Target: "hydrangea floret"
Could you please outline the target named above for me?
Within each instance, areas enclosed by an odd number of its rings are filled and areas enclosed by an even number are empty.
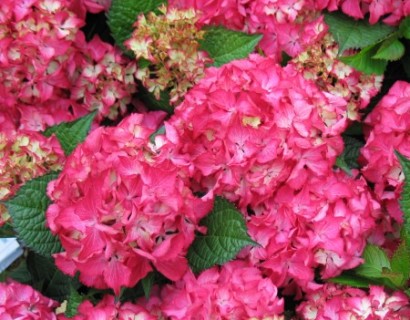
[[[12,197],[23,184],[29,180],[42,175],[50,171],[56,171],[61,169],[65,159],[64,154],[57,139],[54,136],[47,138],[39,133],[27,131],[26,132],[20,131],[21,132],[8,134],[4,133],[0,133],[0,201],[4,201]],[[0,227],[10,219],[8,211],[4,205],[0,203]]]
[[[332,284],[326,284],[318,290],[313,291],[306,295],[305,300],[298,308],[297,311],[301,319],[311,320],[344,319],[360,319],[401,320],[408,319],[410,312],[410,302],[408,297],[402,292],[386,292],[382,287],[374,286],[370,286],[369,292],[359,289],[339,286]]]
[[[141,114],[135,114],[122,121],[117,127],[96,129],[87,138],[69,157],[59,178],[49,185],[49,195],[54,202],[47,211],[47,221],[52,232],[58,236],[65,251],[54,255],[56,264],[63,272],[73,276],[78,271],[83,284],[99,288],[112,288],[117,295],[122,287],[132,287],[149,273],[154,267],[169,279],[176,280],[180,279],[188,268],[185,255],[196,230],[205,231],[198,227],[199,220],[212,209],[212,201],[205,201],[194,196],[190,189],[186,174],[172,163],[167,155],[159,154],[161,150],[151,150],[147,144],[148,139],[165,114],[155,113],[145,117]]]
[[[170,102],[174,104],[180,102],[185,93],[204,75],[204,70],[206,65],[212,62],[207,53],[199,49],[199,41],[204,37],[204,31],[201,31],[197,25],[198,17],[198,13],[192,9],[185,10],[169,9],[164,5],[157,9],[162,13],[158,15],[151,11],[147,16],[141,14],[134,25],[135,29],[130,39],[125,42],[126,46],[133,51],[138,59],[142,58],[151,63],[149,66],[139,68],[137,74],[137,78],[142,81],[143,85],[159,99],[161,91],[169,91],[171,97]]]
[[[0,318],[3,320],[28,319],[56,320],[57,318],[54,312],[55,308],[58,307],[58,303],[44,296],[39,292],[35,290],[29,285],[24,285],[14,281],[9,280],[9,281],[0,283]]]

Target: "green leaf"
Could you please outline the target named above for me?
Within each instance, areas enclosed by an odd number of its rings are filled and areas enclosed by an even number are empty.
[[[7,223],[0,227],[0,238],[8,238],[13,237],[15,236],[15,232],[11,224],[9,223]]]
[[[395,36],[384,41],[383,42],[380,47],[372,58],[375,59],[380,59],[390,61],[394,61],[398,60],[402,58],[405,52],[405,47]]]
[[[339,61],[340,60],[358,70],[367,74],[373,74],[382,75],[387,67],[387,60],[373,59],[373,57],[377,51],[377,46],[370,46],[365,48],[358,53],[350,56],[339,57]]]
[[[408,281],[410,274],[410,251],[408,246],[407,246],[405,241],[402,241],[399,246],[394,253],[391,259],[391,267],[392,271],[398,273],[402,274],[402,282],[397,284],[399,286],[403,286]]]
[[[170,105],[170,96],[168,92],[166,91],[161,91],[159,100],[156,99],[154,95],[141,85],[139,85],[138,88],[138,96],[144,103],[148,109],[153,110],[161,110],[167,112],[168,114],[172,114],[174,112],[174,108]]]
[[[149,140],[151,143],[155,144],[155,138],[156,136],[165,134],[165,127],[164,125],[160,127],[160,128],[150,135]]]
[[[46,210],[51,202],[46,194],[46,190],[48,183],[58,177],[58,173],[52,173],[30,180],[20,188],[15,196],[4,203],[6,206],[12,218],[14,227],[17,233],[18,238],[28,247],[42,255],[49,256],[53,253],[61,251],[61,246],[59,240],[51,234],[50,230],[45,225],[46,222],[45,215]]]
[[[347,174],[351,175],[351,169],[355,169],[359,168],[357,160],[359,156],[361,147],[365,144],[358,139],[347,135],[343,135],[344,145],[344,149],[342,154],[336,158],[336,166],[344,170]]]
[[[339,54],[341,55],[346,49],[359,49],[374,45],[375,44],[386,38],[396,30],[395,28],[382,23],[378,23],[371,25],[366,20],[356,20],[339,12],[325,14],[325,23],[329,26],[329,30],[339,45]]]
[[[47,137],[55,134],[59,141],[66,155],[69,156],[78,144],[84,141],[90,130],[92,122],[97,112],[95,111],[77,120],[70,122],[63,122],[55,126],[49,127],[42,133]]]
[[[70,286],[70,291],[69,295],[67,299],[67,303],[65,313],[64,313],[66,317],[71,318],[78,314],[78,306],[84,301],[86,297],[78,293],[76,289],[72,286]]]
[[[115,42],[123,51],[127,51],[124,45],[124,43],[131,35],[133,31],[133,26],[136,21],[138,16],[142,13],[146,13],[153,11],[161,5],[161,4],[166,3],[166,0],[113,0],[110,9],[108,13],[108,18],[107,23],[111,30]]]
[[[9,277],[20,283],[32,285],[32,277],[28,268],[26,260],[22,260],[18,266],[9,272]]]
[[[327,281],[334,283],[353,287],[362,288],[367,288],[371,282],[367,279],[348,272],[347,272],[335,277],[330,279]]]
[[[399,26],[399,30],[402,37],[403,36],[405,38],[410,40],[410,16],[409,16],[402,20]]]
[[[262,35],[256,34],[252,34],[252,35],[237,31],[230,30],[219,26],[217,27],[210,27],[206,29],[205,36],[200,42],[200,49],[208,52],[210,56],[214,61],[213,66],[220,66],[233,60],[245,58],[252,52],[253,52],[256,46],[262,37]]]
[[[399,152],[395,151],[397,157],[400,162],[405,178],[403,189],[401,195],[400,205],[403,212],[403,216],[404,220],[403,225],[403,229],[404,239],[408,248],[410,248],[410,186],[409,182],[410,176],[410,160],[405,157],[401,154]]]
[[[248,236],[244,219],[240,212],[233,205],[223,198],[217,197],[212,212],[201,221],[201,224],[207,227],[207,235],[198,235],[189,249],[187,257],[190,265],[194,272],[198,272],[211,267],[217,264],[221,265],[226,262],[234,258],[239,251],[244,247],[248,245],[258,245]]]
[[[368,278],[384,278],[383,273],[386,269],[391,270],[390,262],[386,254],[382,249],[377,246],[373,245],[367,245],[363,253],[363,257],[366,262],[355,269],[356,274],[363,277]]]
[[[154,272],[150,272],[147,276],[142,279],[141,282],[145,297],[148,299],[149,299],[150,295],[154,282],[155,278],[155,274]]]

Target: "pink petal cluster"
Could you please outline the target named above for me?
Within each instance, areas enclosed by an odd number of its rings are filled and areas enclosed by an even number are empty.
[[[56,171],[62,168],[65,157],[58,141],[54,136],[47,138],[40,133],[19,131],[21,132],[7,134],[0,131],[0,201],[6,200],[13,196],[22,185],[29,180],[42,175],[50,171]],[[2,226],[10,217],[6,207],[0,203],[0,226]]]
[[[333,96],[340,97],[346,100],[347,106],[340,109],[338,116],[341,119],[360,120],[359,110],[364,109],[369,103],[371,98],[377,94],[381,87],[383,76],[367,75],[349,66],[338,60],[338,46],[336,42],[330,34],[326,34],[323,38],[316,42],[289,62],[293,66],[303,74],[306,79],[314,81],[319,88],[325,93]]]
[[[58,179],[49,184],[49,194],[54,203],[47,211],[47,221],[52,232],[58,236],[65,251],[55,255],[56,265],[65,273],[73,275],[78,271],[84,284],[98,288],[112,288],[117,295],[122,287],[131,287],[148,274],[154,267],[171,280],[179,280],[188,268],[185,254],[193,239],[199,221],[212,207],[212,201],[204,201],[195,197],[189,188],[186,175],[170,161],[167,154],[161,154],[161,150],[151,150],[147,142],[150,136],[164,116],[163,112],[149,115],[135,114],[122,121],[117,127],[99,128],[92,132],[83,143],[79,145],[67,160],[66,164]]]
[[[87,12],[94,14],[96,14],[102,12],[107,12],[111,6],[111,4],[112,0],[71,0],[71,2],[69,6],[70,10],[74,12],[78,17],[80,17],[85,20]]]
[[[127,302],[123,304],[116,302],[114,296],[109,295],[105,295],[101,301],[97,305],[93,306],[91,302],[87,300],[81,303],[78,308],[78,314],[71,318],[69,318],[63,315],[60,315],[56,318],[59,320],[99,320],[106,319],[129,320],[154,320],[158,319],[142,306]]]
[[[188,170],[199,190],[223,196],[232,201],[237,201],[242,209],[249,204],[256,205],[269,198],[282,183],[286,182],[296,189],[304,184],[310,172],[320,176],[326,176],[334,165],[336,156],[342,151],[343,143],[339,135],[346,125],[333,120],[337,118],[337,108],[346,104],[344,100],[326,96],[312,83],[304,79],[302,75],[292,68],[283,68],[275,63],[274,59],[252,54],[248,59],[235,61],[218,68],[209,68],[204,78],[188,92],[183,103],[176,108],[174,116],[165,124],[167,139],[175,145],[173,153],[175,158],[184,159]]]
[[[402,292],[385,292],[382,287],[375,286],[371,286],[368,292],[364,290],[330,284],[327,284],[319,289],[307,294],[303,303],[296,309],[301,319],[310,320],[346,319],[403,320],[410,319],[410,302],[408,297]]]
[[[199,23],[209,25],[223,25],[231,29],[243,31],[251,33],[260,33],[264,35],[259,45],[265,54],[274,56],[280,61],[282,51],[293,57],[309,44],[313,43],[316,39],[320,38],[325,28],[323,20],[320,16],[320,11],[316,10],[315,1],[287,0],[243,0],[239,1],[233,0],[213,0],[207,1],[185,0],[169,0],[170,7],[185,8],[183,9],[192,8],[201,12],[202,16]]]
[[[0,284],[0,319],[4,320],[29,319],[56,320],[57,318],[53,310],[58,306],[57,302],[43,296],[30,286],[21,284],[13,281],[8,281]]]
[[[402,81],[397,81],[367,117],[364,122],[366,126],[365,131],[366,144],[361,150],[362,172],[366,179],[375,185],[374,187],[375,193],[380,201],[385,205],[390,215],[396,220],[402,222],[402,213],[400,209],[398,201],[404,181],[404,176],[402,172],[401,166],[394,152],[396,150],[406,157],[410,157],[410,139],[408,133],[408,129],[410,125],[410,83]]]
[[[307,290],[318,286],[314,283],[315,269],[320,270],[321,278],[325,279],[337,276],[344,270],[353,268],[362,263],[361,255],[365,247],[367,238],[381,215],[379,203],[374,200],[365,180],[359,177],[352,177],[341,171],[329,172],[326,176],[309,176],[301,187],[296,189],[288,184],[280,187],[272,198],[260,206],[252,208],[255,213],[247,218],[247,226],[249,234],[260,246],[251,249],[248,256],[253,265],[259,265],[274,283],[279,287],[287,287],[289,291],[292,280],[299,286],[300,290]]]
[[[85,22],[68,9],[70,2],[66,0],[32,0],[28,1],[6,0],[2,4],[2,10],[0,14],[0,44],[2,48],[0,55],[0,118],[9,126],[14,125],[14,128],[38,131],[43,130],[48,126],[64,121],[69,121],[98,108],[100,115],[99,120],[103,116],[114,117],[130,100],[130,95],[136,90],[133,75],[136,71],[135,62],[130,63],[122,58],[118,50],[96,38],[87,44],[80,29]]]
[[[283,320],[284,301],[277,296],[277,289],[269,279],[263,277],[259,269],[243,261],[237,260],[225,264],[221,267],[214,267],[203,272],[197,277],[190,271],[186,273],[182,280],[170,285],[164,286],[158,294],[151,296],[148,301],[140,301],[148,310],[153,310],[168,320],[178,320],[191,319],[200,320],[213,319],[217,320],[240,319],[260,319]]]
[[[373,25],[382,19],[385,24],[396,25],[404,18],[410,14],[410,2],[405,0],[401,1],[402,0],[319,0],[316,5],[322,9],[327,9],[330,11],[335,11],[341,9],[342,12],[356,19],[363,19],[368,13],[370,16],[368,21]]]

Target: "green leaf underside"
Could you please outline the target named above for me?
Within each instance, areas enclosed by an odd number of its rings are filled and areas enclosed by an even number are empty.
[[[55,126],[50,127],[46,129],[43,133],[46,137],[50,137],[53,134],[55,134],[61,145],[66,155],[69,156],[78,144],[84,141],[90,130],[92,122],[97,112],[95,111],[83,117],[71,122],[63,122]]]
[[[357,275],[346,272],[334,278],[329,279],[328,281],[330,282],[348,286],[360,288],[367,288],[369,285],[369,280],[363,277],[357,276]]]
[[[252,52],[253,52],[256,46],[262,37],[262,35],[256,34],[251,35],[241,32],[226,29],[218,26],[219,27],[210,27],[206,29],[205,36],[200,42],[200,49],[206,51],[214,61],[213,66],[220,66],[233,60],[245,58]]]
[[[396,151],[395,153],[399,160],[405,177],[404,185],[403,188],[400,201],[400,205],[403,212],[403,218],[404,220],[403,225],[403,229],[402,231],[404,239],[408,248],[410,248],[410,185],[408,181],[410,178],[410,161],[400,153]]]
[[[402,20],[399,26],[399,28],[401,35],[405,38],[410,40],[410,16],[409,16]]]
[[[339,57],[339,60],[349,65],[358,70],[367,74],[371,74],[382,75],[387,67],[387,60],[375,59],[373,57],[377,51],[377,46],[371,46],[365,48],[358,53],[350,56]]]
[[[374,245],[367,245],[363,253],[363,257],[365,261],[362,265],[355,269],[356,274],[363,277],[370,278],[384,278],[383,273],[387,271],[387,270],[391,270],[390,262],[386,253],[380,248]]]
[[[76,289],[71,286],[70,287],[70,292],[69,296],[67,300],[67,304],[65,313],[65,316],[70,318],[75,316],[78,312],[78,307],[85,299],[85,297],[79,294]]]
[[[110,28],[113,37],[116,43],[122,50],[127,51],[124,45],[124,43],[131,35],[133,31],[133,26],[136,21],[138,16],[142,13],[146,14],[147,13],[156,9],[162,4],[167,2],[164,0],[113,0],[110,9],[108,13],[108,25]]]
[[[201,224],[207,227],[207,235],[197,235],[195,240],[189,249],[187,257],[190,265],[194,272],[199,272],[217,264],[221,265],[226,262],[233,259],[236,255],[244,246],[257,244],[247,235],[245,222],[240,212],[238,212],[234,205],[222,198],[217,197],[212,212],[201,221]]]
[[[394,61],[398,60],[404,55],[405,51],[405,46],[398,39],[394,37],[394,38],[385,40],[372,58],[374,59],[380,59],[390,61]]]
[[[375,44],[386,38],[396,30],[395,28],[382,23],[378,23],[371,25],[366,20],[356,20],[343,14],[338,12],[325,14],[325,21],[328,26],[331,33],[339,45],[339,54],[341,55],[346,49],[361,49]]]
[[[57,238],[52,235],[50,231],[45,225],[45,211],[51,202],[46,195],[47,184],[58,177],[58,173],[52,173],[33,179],[29,181],[19,189],[16,195],[5,203],[6,206],[12,218],[14,227],[17,233],[18,238],[28,247],[42,255],[49,256],[53,253],[61,251],[61,245]]]

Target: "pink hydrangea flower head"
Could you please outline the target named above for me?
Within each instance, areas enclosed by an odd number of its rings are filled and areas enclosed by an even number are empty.
[[[69,5],[70,10],[74,12],[77,16],[84,20],[85,20],[87,12],[95,14],[102,12],[107,12],[111,6],[111,4],[112,0],[71,0],[70,7]]]
[[[398,201],[404,181],[404,176],[401,169],[401,166],[394,152],[396,150],[406,157],[410,158],[410,140],[408,136],[408,129],[410,125],[410,119],[409,115],[410,109],[410,84],[403,81],[397,81],[391,88],[365,120],[365,132],[366,144],[361,150],[361,161],[363,165],[362,172],[366,179],[375,184],[375,192],[379,200],[383,202],[389,213],[396,221],[402,222],[402,213],[399,207]]]
[[[327,95],[343,99],[347,102],[338,107],[337,114],[337,119],[333,119],[333,121],[345,122],[346,119],[353,120],[360,120],[360,116],[359,111],[367,106],[371,98],[377,94],[381,87],[383,76],[367,75],[358,71],[338,60],[338,45],[330,34],[326,34],[322,39],[294,58],[290,63],[303,74],[306,79],[314,81]]]
[[[118,302],[116,302],[114,296],[109,295],[105,295],[101,301],[94,306],[90,301],[86,300],[81,303],[78,308],[78,314],[71,318],[68,318],[63,315],[59,315],[57,319],[60,320],[67,320],[71,319],[76,320],[86,320],[109,319],[128,320],[132,319],[145,320],[154,320],[158,319],[151,314],[150,311],[139,305],[128,302],[121,304]]]
[[[42,175],[50,171],[61,170],[65,157],[57,139],[54,136],[47,138],[39,133],[27,131],[28,132],[21,131],[17,133],[0,133],[0,200],[4,201],[12,197],[23,184],[29,180]],[[6,207],[0,203],[0,226],[4,224],[10,217]]]
[[[170,285],[166,285],[154,299],[154,303],[146,302],[145,304],[161,311],[164,318],[176,320],[183,319],[262,319],[283,320],[284,301],[277,296],[277,289],[269,279],[264,278],[259,269],[243,261],[238,260],[229,262],[221,267],[214,267],[203,272],[196,278],[191,271],[186,273],[182,280]]]
[[[239,201],[240,207],[261,202],[272,195],[273,191],[281,184],[287,181],[296,187],[303,184],[308,171],[320,175],[326,175],[333,165],[336,156],[342,151],[342,142],[339,134],[342,128],[326,124],[328,115],[333,112],[331,103],[314,84],[304,79],[300,73],[291,68],[283,68],[276,64],[274,59],[253,55],[249,59],[235,61],[218,68],[209,68],[205,77],[185,96],[185,100],[175,110],[175,115],[165,124],[167,139],[174,145],[174,153],[185,159],[189,171],[199,190],[222,195],[232,201]]]
[[[410,302],[407,296],[401,292],[387,292],[381,287],[375,286],[371,286],[368,292],[363,290],[349,287],[344,287],[332,284],[326,284],[317,290],[308,293],[305,297],[305,301],[300,304],[297,309],[298,314],[302,319],[311,320],[340,319],[361,319],[400,320],[409,319],[410,313]]]
[[[248,257],[253,264],[260,265],[273,282],[279,287],[286,287],[293,281],[297,283],[301,290],[309,290],[318,286],[314,282],[315,269],[320,270],[321,277],[325,279],[337,276],[344,270],[353,268],[362,263],[361,255],[365,247],[367,238],[373,229],[381,215],[379,203],[373,198],[364,178],[351,177],[341,171],[337,171],[324,176],[318,176],[310,175],[298,190],[286,184],[279,188],[273,197],[262,205],[253,209],[254,215],[248,216],[247,223],[248,231],[253,240],[259,243],[261,247],[256,247],[249,250]]]
[[[175,104],[181,100],[186,91],[202,77],[204,73],[205,65],[211,62],[206,52],[199,50],[199,40],[203,39],[204,31],[199,30],[196,24],[198,20],[197,14],[194,9],[184,10],[180,10],[173,8],[168,9],[162,5],[159,9],[162,14],[157,16],[154,12],[149,13],[146,17],[141,14],[135,24],[135,29],[130,39],[125,42],[126,47],[133,51],[138,59],[142,58],[150,62],[152,65],[139,69],[137,73],[137,78],[142,81],[143,85],[159,99],[161,91],[170,90],[171,103]]]
[[[0,318],[3,320],[26,319],[33,319],[56,320],[57,318],[54,312],[55,309],[58,305],[58,303],[42,295],[30,286],[21,284],[14,281],[9,281],[0,283]]]
[[[374,24],[382,19],[384,23],[392,25],[398,25],[402,19],[408,15],[409,8],[408,1],[386,0],[330,0],[324,0],[322,1],[317,1],[320,9],[326,8],[330,11],[334,11],[340,9],[343,13],[356,19],[363,19],[369,13],[369,23]]]
[[[63,272],[73,275],[78,271],[84,284],[98,288],[112,288],[117,295],[122,287],[132,287],[154,267],[171,280],[179,280],[187,269],[186,251],[194,238],[194,232],[199,229],[198,222],[212,208],[212,203],[195,197],[190,189],[186,174],[179,168],[172,164],[167,155],[161,154],[162,150],[153,150],[147,142],[152,132],[156,129],[164,113],[160,113],[162,116],[135,114],[125,119],[116,127],[105,128],[101,127],[92,132],[87,138],[69,157],[59,178],[49,184],[49,194],[54,203],[47,211],[47,221],[52,232],[58,236],[61,241],[64,251],[55,255],[56,264]]]

